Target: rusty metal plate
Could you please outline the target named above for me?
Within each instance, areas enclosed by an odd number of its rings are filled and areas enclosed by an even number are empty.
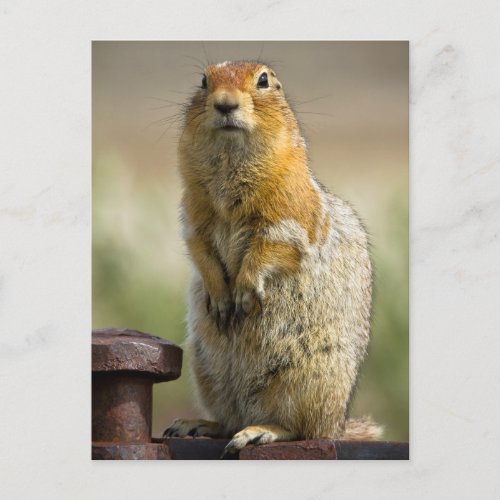
[[[126,444],[99,442],[93,442],[92,447],[92,460],[171,460],[168,448],[162,444],[156,443],[132,444]]]
[[[335,444],[334,440],[324,439],[315,440],[290,442],[280,442],[263,445],[250,445],[241,450],[239,456],[239,460],[337,460]]]
[[[344,441],[325,439],[291,442],[281,442],[264,445],[252,445],[240,450],[239,460],[407,460],[409,456],[409,447],[408,443],[380,441]]]
[[[163,441],[168,450],[172,460],[219,460],[224,450],[225,446],[229,443],[230,439],[217,439],[202,437],[197,438],[189,437],[183,438],[167,438]],[[228,456],[227,459],[232,460],[238,460],[238,454],[232,456]],[[162,442],[162,440],[152,439],[156,442]]]
[[[141,332],[125,329],[102,329],[92,331],[92,372],[120,372],[124,371],[147,374],[153,377],[155,381],[163,381],[174,380],[180,376],[182,364],[182,349],[169,341]]]
[[[335,441],[335,445],[337,453],[338,460],[409,460],[409,444],[405,442],[375,441],[370,442],[354,441]]]
[[[409,456],[409,448],[408,443],[394,442],[376,442],[337,441],[326,439],[317,440],[273,443],[264,445],[249,445],[238,453],[225,459],[242,460],[407,460]],[[153,443],[141,444],[93,443],[92,452],[93,459],[112,460],[218,460],[229,440],[225,439],[197,438],[186,437],[182,438],[153,439]]]

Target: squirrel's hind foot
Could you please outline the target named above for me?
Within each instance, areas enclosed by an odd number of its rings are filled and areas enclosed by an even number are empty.
[[[163,438],[174,437],[183,437],[187,436],[198,437],[204,436],[213,437],[224,437],[224,429],[222,425],[216,422],[199,419],[192,420],[182,419],[177,419],[163,432]]]

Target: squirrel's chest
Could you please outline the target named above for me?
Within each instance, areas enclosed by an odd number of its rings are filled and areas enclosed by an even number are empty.
[[[238,168],[230,164],[223,163],[214,173],[207,186],[212,205],[219,217],[232,224],[240,216],[242,212],[247,212],[251,207],[255,189],[255,180],[247,168]]]
[[[223,218],[217,218],[214,222],[214,226],[212,236],[212,243],[218,255],[227,271],[231,277],[235,277],[238,272],[245,250],[248,245],[248,240],[250,237],[249,230],[237,221],[229,221]]]
[[[252,235],[251,226],[248,222],[246,214],[254,209],[252,205],[254,186],[253,180],[243,172],[232,165],[223,164],[207,185],[211,205],[214,212],[214,219],[212,223],[212,243],[230,276],[235,276],[239,269],[245,250],[248,246],[248,242]]]

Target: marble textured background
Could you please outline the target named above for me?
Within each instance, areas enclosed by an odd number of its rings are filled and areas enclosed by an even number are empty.
[[[255,498],[395,498],[495,498],[498,493],[500,390],[499,337],[500,267],[500,67],[498,63],[500,6],[496,1],[456,2],[447,1],[317,2],[288,1],[150,2],[35,2],[3,0],[0,4],[0,93],[2,97],[0,167],[0,471],[2,498]],[[90,326],[90,45],[91,39],[320,39],[410,40],[411,316],[411,462],[278,463],[94,463],[90,461],[90,389],[88,333]]]

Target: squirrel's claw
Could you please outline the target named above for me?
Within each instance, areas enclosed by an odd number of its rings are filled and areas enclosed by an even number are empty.
[[[227,331],[230,321],[232,310],[232,303],[229,297],[225,297],[217,301],[212,299],[207,293],[206,305],[207,307],[207,313],[210,314],[217,327],[218,330],[223,332]]]
[[[223,433],[223,426],[216,422],[199,419],[192,420],[184,419],[176,419],[163,433],[162,437],[164,439],[172,437],[184,437],[188,436],[195,437],[203,436],[220,437]]]
[[[253,313],[261,313],[263,310],[263,300],[262,293],[260,293],[255,289],[250,290],[236,289],[234,293],[235,311],[235,318],[238,322],[246,315]]]
[[[241,309],[241,304],[237,305],[235,305],[235,311],[234,318],[237,323],[241,321],[244,317],[244,312],[242,308]]]
[[[232,455],[238,452],[249,444],[263,444],[270,443],[277,440],[279,437],[272,427],[266,426],[250,426],[235,434],[231,440],[226,446],[220,458],[223,459],[227,457],[227,455]]]
[[[230,313],[230,309],[225,309],[227,308],[220,309],[220,307],[217,311],[216,317],[215,321],[218,329],[223,332],[227,331],[231,314]]]

